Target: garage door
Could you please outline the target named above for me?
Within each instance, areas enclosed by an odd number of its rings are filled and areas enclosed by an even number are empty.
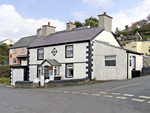
[[[24,69],[13,69],[12,72],[12,85],[16,86],[15,85],[15,82],[18,81],[23,81],[24,79]]]

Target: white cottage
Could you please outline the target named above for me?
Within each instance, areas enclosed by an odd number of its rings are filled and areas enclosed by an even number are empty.
[[[70,22],[66,26],[66,30],[58,32],[55,32],[55,27],[51,26],[50,27],[50,23],[41,27],[44,29],[37,29],[37,37],[34,41],[28,48],[28,64],[29,72],[28,70],[29,81],[36,81],[37,78],[41,81],[41,85],[49,81],[58,80],[63,80],[80,79],[88,77],[91,80],[95,78],[98,80],[119,80],[132,78],[131,75],[131,71],[133,68],[137,70],[141,70],[142,66],[142,59],[141,54],[123,49],[119,42],[118,42],[116,38],[111,31],[112,27],[112,18],[105,13],[101,15],[98,15],[99,19],[99,26],[91,28],[88,26],[78,28]],[[133,59],[133,63],[129,66],[129,61],[130,63]],[[129,57],[132,56],[132,58]]]

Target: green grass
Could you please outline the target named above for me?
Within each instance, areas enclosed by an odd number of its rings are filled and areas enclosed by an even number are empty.
[[[8,84],[9,86],[10,82],[10,78],[0,78],[0,84]]]

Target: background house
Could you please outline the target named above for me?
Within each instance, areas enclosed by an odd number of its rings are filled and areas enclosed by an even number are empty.
[[[14,45],[14,42],[10,39],[6,39],[2,41],[0,41],[0,44],[3,44],[4,43],[8,45],[8,46],[13,45]]]
[[[35,40],[36,36],[35,34],[34,36],[30,36],[21,38],[20,40],[16,42],[13,46],[9,48],[9,65],[27,65],[27,47]]]

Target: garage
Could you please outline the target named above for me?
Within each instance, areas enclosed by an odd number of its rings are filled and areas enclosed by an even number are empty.
[[[15,86],[15,82],[18,81],[28,81],[27,72],[27,66],[11,66],[10,69],[11,69],[10,72],[10,85],[11,85]]]

